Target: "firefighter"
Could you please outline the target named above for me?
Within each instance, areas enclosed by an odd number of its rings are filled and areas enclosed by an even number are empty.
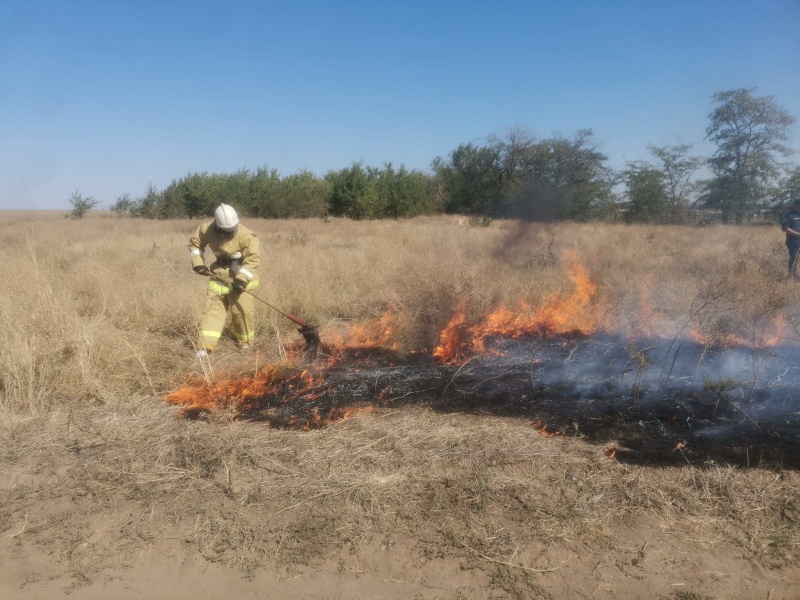
[[[234,208],[222,203],[215,211],[215,219],[199,226],[190,240],[189,245],[192,267],[195,272],[209,278],[206,300],[200,327],[200,352],[204,354],[212,351],[218,342],[229,310],[237,346],[241,349],[248,350],[254,339],[254,296],[243,292],[254,290],[259,284],[257,270],[259,263],[259,240],[253,232],[241,224]],[[215,257],[209,268],[205,265],[204,252],[208,246]]]
[[[797,279],[796,266],[800,252],[800,197],[796,197],[793,201],[791,210],[784,215],[781,220],[781,226],[786,235],[786,244],[789,255],[788,269],[790,278]]]

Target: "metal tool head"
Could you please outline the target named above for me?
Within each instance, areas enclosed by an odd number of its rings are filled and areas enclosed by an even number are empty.
[[[319,334],[319,326],[315,325],[308,325],[298,329],[298,331],[303,337],[306,343],[306,345],[303,350],[303,354],[312,358],[316,357],[321,342]]]

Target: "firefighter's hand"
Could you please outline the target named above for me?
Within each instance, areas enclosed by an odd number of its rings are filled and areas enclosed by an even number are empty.
[[[245,279],[241,278],[235,278],[233,281],[233,286],[235,290],[240,291],[244,291],[246,287],[248,282]]]
[[[210,275],[210,271],[207,266],[203,265],[198,265],[193,268],[194,272],[202,276],[208,276]]]

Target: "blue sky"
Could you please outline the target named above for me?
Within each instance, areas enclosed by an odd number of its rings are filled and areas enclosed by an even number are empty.
[[[647,144],[696,143],[700,155],[713,151],[703,139],[714,91],[755,86],[800,119],[800,0],[614,1],[491,2],[445,1],[387,3],[345,0],[337,2],[213,2],[191,1],[0,0],[0,209],[63,209],[76,188],[108,205],[124,193],[140,196],[151,181],[159,188],[189,172],[228,172],[267,164],[288,175],[305,167],[319,174],[360,161],[377,166],[387,161],[423,169],[458,145],[522,124],[541,136],[592,128],[614,167],[645,157]],[[795,147],[800,148],[800,131],[795,131]]]

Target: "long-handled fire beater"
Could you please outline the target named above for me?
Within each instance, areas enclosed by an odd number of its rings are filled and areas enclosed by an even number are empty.
[[[319,334],[319,326],[310,324],[294,315],[283,311],[261,298],[251,291],[243,289],[241,291],[250,295],[257,300],[261,302],[299,326],[298,332],[302,335],[306,343],[302,353],[312,358],[316,357],[321,341]],[[211,279],[225,285],[230,285],[230,283],[212,275],[208,275]]]

